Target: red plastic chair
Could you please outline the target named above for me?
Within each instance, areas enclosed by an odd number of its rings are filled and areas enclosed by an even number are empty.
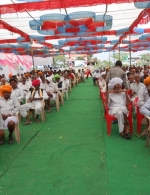
[[[138,103],[137,104],[138,100],[138,96],[136,99],[135,97],[134,104],[136,108],[136,113],[137,127],[137,133],[140,134],[141,132],[141,127],[142,119],[146,117],[140,113]]]
[[[111,131],[111,127],[112,121],[118,119],[115,117],[110,115],[109,113],[108,106],[105,106],[105,114],[107,129],[107,133],[110,137]],[[128,106],[128,110],[129,112],[128,119],[130,128],[130,132],[132,135],[133,131],[132,118],[132,107],[130,103]]]

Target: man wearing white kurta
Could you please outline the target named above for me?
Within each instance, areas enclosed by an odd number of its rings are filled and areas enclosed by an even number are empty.
[[[23,89],[19,88],[18,85],[17,81],[14,79],[10,79],[10,81],[9,81],[11,86],[12,86],[13,89],[11,95],[12,96],[16,97],[20,103],[23,101],[25,95],[24,94]]]
[[[128,97],[128,96],[125,91],[121,89],[123,81],[122,79],[116,77],[112,79],[109,82],[108,86],[110,90],[108,92],[107,101],[109,109],[109,114],[116,117],[118,120],[118,122],[119,132],[122,137],[126,139],[130,139],[131,137],[131,136],[128,129],[127,128],[127,119],[128,111],[126,105],[130,101]]]
[[[1,96],[0,99],[0,143],[1,145],[4,144],[5,140],[5,135],[3,130],[6,129],[10,130],[9,131],[9,144],[13,144],[13,137],[12,135],[14,131],[15,127],[15,126],[18,121],[15,115],[19,110],[20,105],[19,104],[18,100],[13,96],[11,96],[12,87],[9,85],[5,85],[0,87]]]
[[[40,83],[39,79],[36,79],[32,81],[32,84],[35,89],[28,93],[25,100],[30,101],[30,103],[25,104],[21,106],[20,107],[20,113],[23,118],[26,118],[26,123],[23,125],[27,125],[32,123],[31,122],[28,116],[28,115],[27,111],[32,108],[34,107],[36,116],[36,122],[39,122],[38,118],[42,111],[43,106],[42,101],[43,100],[47,100],[48,98],[48,96],[45,90],[40,89]]]
[[[140,82],[140,75],[139,74],[135,74],[134,77],[135,82],[130,84],[132,92],[131,96],[131,100],[134,101],[135,98],[138,97],[140,89],[145,86],[144,84]]]

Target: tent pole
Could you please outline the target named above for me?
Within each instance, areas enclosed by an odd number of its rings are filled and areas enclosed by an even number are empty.
[[[34,64],[34,60],[33,51],[32,52],[32,60],[33,66],[33,70],[35,70]]]
[[[120,59],[120,43],[119,45],[119,61]]]
[[[110,66],[110,50],[109,52],[109,68]]]
[[[130,62],[130,68],[131,66],[131,38],[129,33],[129,50]]]

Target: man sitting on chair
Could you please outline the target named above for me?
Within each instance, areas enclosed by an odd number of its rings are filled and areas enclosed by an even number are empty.
[[[9,133],[9,139],[8,143],[11,144],[13,144],[14,143],[13,138],[13,134],[15,127],[15,126],[18,121],[15,115],[19,110],[20,105],[19,104],[18,99],[13,96],[11,96],[12,88],[10,85],[5,85],[0,87],[0,91],[1,95],[0,100],[0,145],[4,144],[5,140],[5,138],[4,129],[8,129]]]
[[[42,100],[46,100],[48,99],[48,95],[47,95],[46,91],[40,88],[40,80],[38,79],[34,79],[32,82],[32,86],[36,89],[34,89],[30,91],[29,92],[26,97],[27,102],[29,101],[31,103],[26,103],[26,104],[20,106],[20,113],[23,118],[26,118],[26,122],[23,124],[26,125],[33,123],[31,122],[27,112],[28,110],[34,107],[36,116],[36,120],[37,124],[39,122],[38,118],[42,111],[43,106],[42,104]]]

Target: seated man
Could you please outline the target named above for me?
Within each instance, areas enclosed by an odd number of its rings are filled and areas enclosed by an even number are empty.
[[[131,88],[131,84],[134,83],[134,75],[132,73],[128,72],[127,75],[128,81],[127,79],[126,85],[126,87],[129,91]]]
[[[119,131],[120,135],[125,139],[130,139],[131,137],[131,135],[127,127],[127,114],[128,116],[127,104],[130,103],[129,97],[128,96],[125,90],[122,89],[122,86],[123,80],[119,78],[116,77],[112,79],[109,82],[108,86],[110,90],[108,91],[107,98],[107,102],[109,109],[109,114],[117,118],[118,119],[118,123]]]
[[[131,100],[134,101],[135,98],[138,97],[140,89],[142,89],[140,88],[146,86],[144,84],[140,82],[140,75],[136,73],[134,76],[134,78],[135,82],[130,84],[132,92],[130,95]]]
[[[106,72],[102,72],[101,74],[102,78],[99,80],[99,84],[101,92],[106,92],[106,79],[105,81],[106,77]]]
[[[38,79],[34,79],[32,82],[32,84],[35,89],[32,90],[28,92],[27,97],[26,95],[26,100],[30,102],[20,106],[20,113],[23,118],[26,118],[26,122],[23,124],[26,125],[33,123],[31,122],[27,112],[28,110],[34,107],[36,116],[36,120],[37,124],[39,122],[38,118],[42,111],[43,106],[42,104],[42,100],[47,100],[48,98],[48,96],[45,90],[41,89],[40,88],[40,80]]]
[[[15,115],[19,110],[20,105],[16,98],[13,96],[11,96],[12,88],[10,85],[5,85],[0,87],[0,91],[1,95],[0,100],[0,108],[1,112],[0,117],[0,145],[4,144],[5,140],[5,138],[4,129],[8,129],[9,133],[9,144],[13,144],[14,143],[13,138],[13,134],[15,127],[15,125],[18,121]]]
[[[24,98],[24,94],[23,89],[19,88],[18,85],[17,80],[13,79],[9,79],[11,80],[9,82],[12,87],[13,90],[12,91],[11,96],[15,96],[21,104],[21,102],[22,102]]]
[[[145,106],[146,102],[148,102],[150,95],[150,76],[145,79],[144,80],[145,87],[142,87],[140,90],[138,98],[138,104],[140,108],[140,113],[144,115],[150,116],[148,115],[147,114],[147,110],[148,108],[146,104]],[[147,129],[145,129],[141,134],[141,136],[145,136],[147,132]],[[147,119],[147,127],[149,126],[149,122]]]
[[[26,82],[26,78],[24,77],[22,77],[22,82],[19,83],[19,88],[23,89],[25,95],[27,95],[28,91],[29,91],[30,85]]]

